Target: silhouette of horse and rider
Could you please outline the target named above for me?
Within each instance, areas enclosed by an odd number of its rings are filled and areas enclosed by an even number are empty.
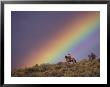
[[[69,54],[65,56],[65,61],[66,59],[67,64],[74,63],[72,64],[76,63],[76,59],[75,58],[70,55],[72,54]],[[95,58],[96,60],[96,56],[95,53],[91,52],[90,56],[89,54],[88,56],[90,61],[94,60]]]
[[[96,56],[95,53],[92,52],[90,55],[88,55],[90,61],[94,60],[95,58],[96,60]]]
[[[69,54],[65,56],[65,59],[68,64],[72,63],[76,63],[76,59],[75,58],[70,55],[72,54]]]

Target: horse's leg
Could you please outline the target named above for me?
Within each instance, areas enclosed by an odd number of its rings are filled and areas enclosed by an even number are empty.
[[[91,57],[90,60],[91,61],[94,59]]]
[[[75,60],[74,61],[73,59],[74,63],[76,63]]]
[[[76,61],[74,58],[72,60],[73,64],[77,62]]]
[[[74,63],[73,58],[71,61],[73,65]]]

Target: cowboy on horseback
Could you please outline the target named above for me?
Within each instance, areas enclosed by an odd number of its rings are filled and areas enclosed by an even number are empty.
[[[76,63],[76,62],[75,58],[72,58],[71,54],[69,54],[66,56],[65,57],[67,63],[71,63],[72,61],[72,63]]]
[[[96,57],[95,53],[92,52],[89,56],[88,54],[89,60],[91,60],[91,61],[95,59],[96,59]]]

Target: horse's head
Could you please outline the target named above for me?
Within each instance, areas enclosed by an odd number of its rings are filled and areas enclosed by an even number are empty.
[[[65,56],[65,60],[68,61],[69,61],[69,60],[68,56]]]
[[[69,56],[65,56],[66,60],[68,57]]]

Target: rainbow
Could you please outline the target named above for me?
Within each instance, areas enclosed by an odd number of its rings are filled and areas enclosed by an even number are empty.
[[[54,63],[56,61],[60,60],[62,56],[63,57],[72,47],[74,49],[79,46],[80,46],[80,45],[84,40],[89,38],[91,34],[92,34],[100,28],[96,28],[100,26],[100,15],[99,17],[100,13],[98,12],[90,12],[88,13],[82,17],[81,16],[79,17],[74,18],[76,19],[71,19],[69,23],[61,27],[59,27],[65,29],[62,31],[61,32],[59,28],[59,33],[56,33],[55,37],[51,38],[53,39],[48,40],[49,43],[45,43],[44,46],[39,47],[39,49],[36,49],[31,52],[32,53],[26,56],[28,60],[24,62],[23,61],[24,66],[30,65],[31,66],[35,64],[50,63]],[[90,45],[89,43],[89,47],[91,46],[92,42],[92,40]]]

